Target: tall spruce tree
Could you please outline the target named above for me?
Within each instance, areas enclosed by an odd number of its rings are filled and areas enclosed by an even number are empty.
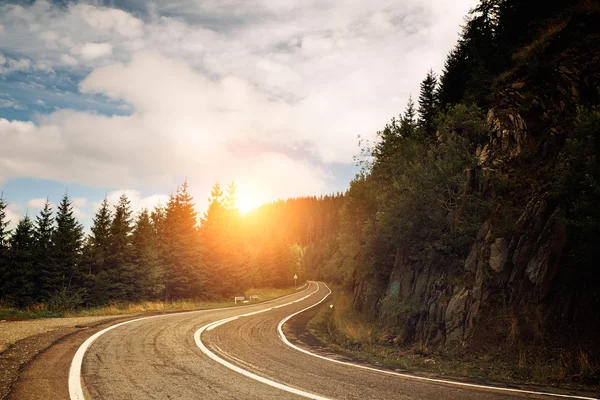
[[[35,239],[35,259],[36,291],[38,294],[38,300],[47,301],[52,293],[52,277],[57,275],[57,265],[54,257],[53,246],[53,237],[55,229],[54,220],[50,203],[47,199],[42,209],[36,218],[34,235]]]
[[[84,259],[86,274],[86,285],[87,292],[85,298],[86,303],[90,305],[99,305],[107,303],[114,294],[111,290],[113,288],[114,278],[108,271],[108,259],[112,253],[111,248],[111,230],[112,216],[106,197],[101,204],[93,219],[90,236],[87,239],[84,248]]]
[[[211,190],[208,208],[201,219],[200,234],[203,246],[202,249],[204,259],[209,267],[208,274],[210,289],[221,296],[230,291],[231,279],[223,259],[226,243],[225,233],[228,222],[228,211],[224,194],[219,183],[216,183]]]
[[[127,299],[133,296],[135,273],[135,267],[131,264],[132,254],[132,233],[133,229],[131,216],[132,212],[130,202],[125,193],[120,196],[119,203],[115,206],[114,214],[110,228],[110,253],[107,257],[107,270],[113,284],[111,292],[113,298],[122,299]]]
[[[419,118],[419,125],[423,132],[426,138],[432,138],[435,134],[436,129],[435,124],[435,118],[438,112],[438,103],[437,78],[433,70],[430,70],[420,86],[419,106],[418,110]]]
[[[52,239],[54,256],[57,266],[55,273],[50,279],[50,291],[55,292],[65,289],[68,292],[74,292],[81,282],[83,274],[81,267],[81,248],[83,244],[83,227],[77,220],[73,212],[73,204],[66,192],[57,208],[56,217],[56,227]]]
[[[56,227],[52,239],[54,256],[57,266],[56,270],[49,280],[49,291],[54,292],[65,290],[72,293],[80,286],[83,276],[83,272],[81,268],[81,253],[83,242],[83,226],[79,223],[74,215],[72,202],[66,193],[57,208],[56,219]]]
[[[10,240],[10,247],[8,265],[8,272],[5,276],[6,280],[5,284],[6,298],[10,303],[20,307],[26,306],[32,304],[35,300],[34,267],[34,251],[35,247],[34,228],[32,221],[27,214],[25,217],[20,220]]]
[[[136,291],[133,294],[135,300],[143,300],[157,298],[164,288],[162,281],[162,273],[159,262],[158,239],[148,210],[144,209],[138,215],[132,237],[132,262],[135,267],[136,276],[134,282]]]
[[[11,222],[7,218],[6,210],[8,206],[7,202],[4,200],[2,192],[0,195],[0,299],[4,298],[6,293],[4,288],[7,281],[8,267],[8,241],[10,232],[7,225]]]
[[[101,204],[93,219],[91,230],[90,242],[93,250],[93,264],[89,266],[88,274],[97,274],[103,271],[106,272],[106,259],[111,251],[110,247],[111,243],[111,214],[106,197]]]
[[[400,136],[404,138],[411,138],[414,136],[417,125],[417,116],[414,102],[411,95],[409,99],[404,113],[401,118],[400,123]]]
[[[189,193],[187,182],[184,182],[175,195],[171,196],[166,208],[164,226],[165,243],[162,258],[165,271],[165,297],[168,301],[173,298],[192,298],[205,297],[205,276],[200,251],[197,229],[197,214],[194,209],[193,199]]]

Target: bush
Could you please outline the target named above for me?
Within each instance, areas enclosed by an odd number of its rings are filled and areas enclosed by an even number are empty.
[[[82,305],[82,294],[80,291],[70,292],[65,287],[59,291],[54,293],[48,300],[47,305],[48,310],[52,312],[59,313],[75,310]]]

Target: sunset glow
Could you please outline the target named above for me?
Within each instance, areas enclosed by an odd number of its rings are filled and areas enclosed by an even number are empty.
[[[260,206],[263,202],[255,193],[248,191],[241,191],[237,200],[237,205],[240,212],[243,215],[255,209]]]

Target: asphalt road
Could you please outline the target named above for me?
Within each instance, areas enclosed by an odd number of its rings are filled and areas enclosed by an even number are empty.
[[[312,282],[307,290],[275,301],[242,308],[174,314],[138,321],[118,327],[103,334],[88,349],[83,360],[82,381],[86,398],[105,399],[270,399],[306,398],[288,390],[311,394],[317,397],[336,399],[496,399],[532,398],[549,399],[554,397],[458,386],[446,383],[421,381],[336,363],[306,354],[285,344],[278,334],[277,327],[281,320],[322,300],[330,292],[324,285]],[[205,330],[199,340],[215,358],[288,389],[283,390],[237,372],[210,357],[200,349],[194,336],[199,329],[217,321],[238,316],[238,318]]]
[[[94,326],[81,326],[79,330],[60,339],[19,369],[19,377],[12,385],[7,400],[71,399],[299,399],[303,398],[326,399],[501,399],[527,398],[551,399],[556,397],[463,386],[459,383],[437,382],[343,364],[319,357],[340,357],[322,351],[315,357],[314,348],[303,345],[311,336],[305,334],[306,323],[318,307],[300,312],[324,300],[329,292],[325,285],[312,282],[306,290],[274,301],[243,307],[172,314],[133,320],[123,319]],[[282,327],[281,336],[277,331],[284,319],[290,319]],[[585,398],[597,398],[596,394]]]

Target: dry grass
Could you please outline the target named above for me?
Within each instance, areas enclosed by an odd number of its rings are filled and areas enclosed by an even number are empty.
[[[393,336],[375,327],[375,318],[373,323],[358,315],[352,308],[352,295],[338,288],[333,288],[333,297],[309,323],[309,330],[322,342],[335,351],[367,362],[392,368],[398,370],[418,372],[430,372],[442,376],[466,377],[471,379],[488,381],[493,380],[521,384],[539,384],[580,389],[600,388],[599,367],[591,362],[586,351],[581,350],[578,357],[565,355],[554,361],[541,361],[519,343],[519,332],[517,320],[514,316],[507,315],[509,341],[516,344],[518,351],[518,357],[515,361],[505,360],[490,349],[490,354],[473,354],[455,349],[433,348],[422,341],[410,346],[402,346],[388,339]]]
[[[206,309],[226,307],[235,307],[233,299],[221,301],[199,301],[181,300],[168,302],[158,301],[128,302],[118,302],[100,307],[87,308],[59,313],[50,312],[44,304],[38,304],[31,306],[26,309],[17,309],[0,305],[0,320],[18,320],[42,318],[77,317],[103,316],[148,313],[155,313],[171,311],[183,311],[199,309]],[[294,287],[286,288],[255,288],[247,290],[244,294],[247,298],[252,295],[260,296],[258,302],[266,301],[296,292]],[[306,286],[298,287],[298,291]],[[239,302],[237,306],[243,305]]]
[[[554,37],[565,28],[570,18],[571,17],[566,17],[557,19],[547,24],[544,28],[540,30],[538,35],[535,40],[528,44],[512,55],[513,61],[520,65],[530,62],[534,58],[543,53]]]

